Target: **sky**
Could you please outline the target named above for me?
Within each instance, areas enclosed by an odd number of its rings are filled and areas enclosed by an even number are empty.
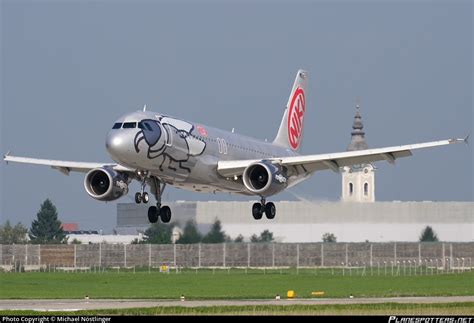
[[[301,67],[309,72],[309,79],[302,154],[326,153],[344,151],[349,143],[356,101],[360,102],[368,146],[373,148],[460,137],[472,132],[473,124],[473,18],[472,1],[280,1],[276,2],[260,1],[171,1],[23,1],[1,0],[1,77],[0,152],[29,157],[96,162],[111,162],[105,148],[105,135],[119,116],[146,106],[150,110],[264,139],[274,139],[297,71]],[[131,186],[129,195],[115,202],[99,202],[89,197],[83,187],[84,174],[64,175],[47,167],[2,163],[0,167],[0,221],[20,222],[29,227],[43,201],[49,197],[57,207],[61,222],[78,222],[81,229],[100,229],[109,233],[116,224],[116,202],[133,202],[133,194],[140,188],[136,183]],[[415,151],[412,157],[398,160],[395,165],[376,163],[376,199],[383,201],[473,201],[473,149],[465,144]],[[274,197],[273,201],[302,199],[338,201],[341,194],[341,176],[326,170],[290,190]],[[167,188],[164,200],[250,200],[239,196],[201,194]]]

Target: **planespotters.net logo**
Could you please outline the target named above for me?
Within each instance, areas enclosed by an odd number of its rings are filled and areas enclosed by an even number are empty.
[[[474,323],[474,317],[404,317],[390,316],[388,322],[389,323]]]
[[[295,150],[299,148],[301,141],[302,134],[303,128],[303,120],[305,109],[305,97],[304,92],[302,88],[297,88],[294,93],[292,97],[289,109],[288,118],[288,137],[289,143],[292,149]]]

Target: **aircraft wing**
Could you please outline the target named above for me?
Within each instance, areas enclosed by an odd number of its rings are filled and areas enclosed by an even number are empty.
[[[329,169],[338,172],[341,167],[373,162],[385,160],[393,164],[397,158],[412,156],[412,150],[446,145],[467,142],[467,138],[463,139],[452,139],[430,142],[399,146],[353,151],[326,154],[308,155],[266,159],[271,162],[283,166],[288,166],[301,167],[301,171],[308,173]],[[238,160],[234,161],[219,161],[217,170],[219,174],[225,177],[230,177],[242,175],[246,167],[251,164],[262,160]]]
[[[96,163],[86,162],[64,161],[32,158],[12,156],[8,154],[4,156],[4,161],[8,162],[12,162],[41,165],[48,166],[58,170],[67,176],[72,171],[85,173],[92,169],[100,167],[110,167],[117,171],[126,172],[134,172],[135,170],[111,163]]]

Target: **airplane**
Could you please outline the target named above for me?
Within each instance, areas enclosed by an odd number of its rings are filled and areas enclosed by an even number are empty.
[[[85,173],[84,186],[87,193],[93,198],[100,201],[112,201],[128,194],[129,186],[132,180],[140,181],[141,189],[135,195],[135,203],[149,203],[149,194],[145,191],[149,187],[156,200],[156,205],[148,207],[148,221],[155,224],[160,218],[163,223],[171,222],[171,208],[162,204],[162,194],[167,185],[198,192],[225,192],[258,197],[260,201],[253,204],[251,212],[254,220],[260,220],[264,214],[269,219],[275,219],[276,209],[274,202],[266,202],[268,198],[307,179],[316,171],[331,170],[338,173],[341,167],[381,161],[386,161],[393,164],[397,158],[411,156],[413,150],[466,142],[468,138],[460,139],[451,139],[399,146],[324,154],[306,155],[297,154],[303,138],[303,122],[306,109],[306,95],[308,71],[298,70],[277,134],[273,142],[262,141],[235,133],[149,111],[141,110],[127,114],[117,119],[106,136],[105,146],[114,163],[98,163],[51,160],[13,156],[8,153],[3,157],[5,161],[49,166],[67,175],[72,171]]]

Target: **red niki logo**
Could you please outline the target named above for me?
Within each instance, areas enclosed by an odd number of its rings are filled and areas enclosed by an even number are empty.
[[[301,142],[301,139],[303,127],[303,120],[305,109],[305,99],[304,92],[302,88],[297,88],[294,93],[290,104],[288,116],[288,138],[291,148],[294,150],[298,149]]]
[[[207,130],[203,127],[198,125],[197,127],[196,127],[198,131],[201,136],[206,137],[208,136]]]

